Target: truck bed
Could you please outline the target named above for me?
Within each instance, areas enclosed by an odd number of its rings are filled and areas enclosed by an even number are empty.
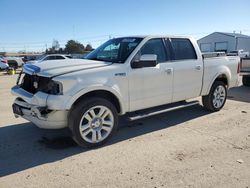
[[[219,57],[226,56],[225,52],[209,52],[207,53],[202,53],[203,58],[208,58]]]

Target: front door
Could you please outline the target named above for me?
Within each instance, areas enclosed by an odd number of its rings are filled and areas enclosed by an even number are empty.
[[[173,71],[173,63],[169,62],[169,58],[167,52],[166,54],[166,49],[162,39],[158,38],[154,39],[151,39],[144,44],[135,57],[139,59],[140,56],[146,54],[153,54],[157,55],[157,60],[158,64],[154,67],[135,68],[135,69],[131,68],[129,72],[129,84],[130,106],[130,111],[134,111],[164,104],[171,102],[172,98],[172,93]]]

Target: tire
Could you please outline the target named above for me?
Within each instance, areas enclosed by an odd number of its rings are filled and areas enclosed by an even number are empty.
[[[225,104],[227,97],[227,89],[225,83],[221,81],[215,81],[210,90],[209,94],[205,96],[202,96],[202,102],[204,107],[208,110],[212,112],[215,112],[221,110]]]
[[[243,76],[242,78],[242,82],[244,86],[250,87],[250,76]]]
[[[105,99],[97,97],[92,97],[94,98],[89,98],[82,100],[75,105],[69,114],[68,120],[69,124],[69,128],[72,134],[72,137],[77,144],[82,147],[92,148],[100,146],[104,144],[109,140],[116,130],[118,125],[118,115],[117,111],[115,107],[112,103]]]

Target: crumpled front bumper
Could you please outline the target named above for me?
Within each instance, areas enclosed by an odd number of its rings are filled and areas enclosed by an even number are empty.
[[[48,94],[40,92],[38,92],[34,95],[28,92],[17,86],[16,86],[11,89],[13,95],[17,96],[16,101],[15,99],[14,104],[18,105],[22,113],[22,115],[14,113],[16,117],[20,116],[29,121],[33,123],[40,128],[51,129],[58,129],[67,127],[67,120],[68,110],[52,110],[47,108],[47,104]]]

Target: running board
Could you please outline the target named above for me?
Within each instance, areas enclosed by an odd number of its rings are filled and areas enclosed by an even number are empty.
[[[189,102],[183,101],[184,102],[179,102],[166,105],[152,108],[144,110],[142,110],[134,112],[128,114],[128,119],[129,121],[133,121],[147,117],[148,117],[163,113],[175,110],[187,107],[199,104],[199,101],[193,101]]]

